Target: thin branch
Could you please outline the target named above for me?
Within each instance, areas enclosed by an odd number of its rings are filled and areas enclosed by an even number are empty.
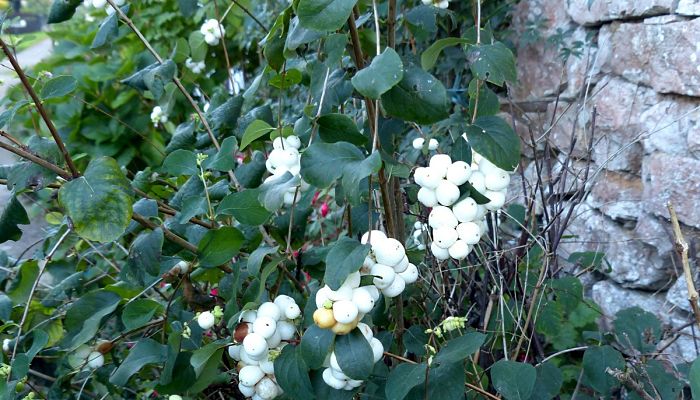
[[[50,170],[68,181],[74,177],[71,174],[54,164],[47,161],[29,152],[6,143],[0,141],[0,148],[4,149],[10,152],[35,163],[45,168]]]
[[[58,132],[50,118],[40,99],[37,95],[24,72],[14,56],[12,52],[5,42],[0,37],[0,46],[10,62],[25,89],[32,99],[38,111],[45,123],[65,160],[71,174],[71,177],[77,177],[81,175],[76,168]]]
[[[690,269],[688,251],[689,253],[689,245],[685,240],[682,233],[677,215],[671,201],[667,205],[670,215],[675,241],[675,248],[680,257],[686,281],[688,293],[688,300],[690,304],[698,326],[700,327],[700,309],[698,305],[698,294],[693,281],[693,275]]]
[[[197,252],[197,247],[191,243],[182,238],[165,227],[160,227],[163,231],[165,238],[178,245],[184,249],[196,254]],[[132,219],[141,225],[150,229],[153,230],[157,229],[159,226],[138,213],[134,213],[132,216]]]
[[[254,15],[244,6],[241,4],[236,0],[232,0],[233,3],[237,6],[256,22],[256,24],[260,26],[265,32],[269,32],[269,29]]]
[[[28,296],[26,303],[20,322],[18,326],[18,330],[9,364],[12,365],[15,358],[19,343],[21,339],[22,328],[27,318],[30,306],[38,285],[46,266],[51,260],[55,253],[63,242],[71,232],[71,229],[67,229],[65,233],[61,236],[46,256],[38,263],[39,267],[39,271],[37,276],[34,281]],[[8,383],[12,375],[8,374],[7,379]]]
[[[177,76],[173,76],[172,80],[194,109],[203,125],[216,149],[220,151],[220,145],[209,124],[200,108],[183,85]],[[134,32],[141,42],[145,45],[147,49],[156,59],[161,64],[165,63],[163,59],[151,45],[138,28],[134,24],[132,20],[115,4],[113,0],[106,0],[110,5],[118,14],[120,18]]]

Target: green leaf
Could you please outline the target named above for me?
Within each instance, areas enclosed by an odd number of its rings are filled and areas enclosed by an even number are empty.
[[[239,230],[233,227],[223,227],[216,230],[211,230],[206,233],[199,243],[198,248],[198,252],[200,255],[200,265],[204,267],[213,267],[221,265],[231,260],[238,252],[245,238]]]
[[[270,78],[268,82],[270,85],[279,89],[286,89],[298,84],[302,81],[302,74],[299,70],[295,69],[290,69],[277,74]]]
[[[130,184],[113,158],[102,157],[91,160],[83,176],[66,183],[60,188],[58,198],[59,202],[65,209],[67,214],[71,219],[77,233],[86,239],[101,242],[110,242],[116,240],[122,235],[129,224],[132,214],[132,190]]]
[[[247,189],[242,191],[229,194],[221,201],[216,211],[216,214],[231,215],[242,224],[254,226],[263,224],[268,220],[272,213],[263,207],[258,199],[260,191],[257,189]]]
[[[625,347],[631,347],[643,353],[653,352],[656,348],[657,342],[660,340],[662,331],[660,322],[655,315],[638,307],[633,307],[619,311],[616,315],[614,323],[614,329],[618,343]]]
[[[273,254],[276,254],[279,249],[279,246],[272,247],[264,246],[260,246],[248,257],[246,269],[249,275],[254,276],[258,276],[262,264],[266,256]]]
[[[257,304],[260,302],[266,290],[266,282],[270,275],[277,269],[279,265],[284,259],[278,256],[274,258],[265,265],[260,274],[259,279],[260,284],[259,285],[258,291],[254,300]]]
[[[442,120],[448,117],[448,110],[449,104],[446,89],[437,78],[413,64],[407,64],[402,81],[381,96],[382,104],[387,114],[404,120],[411,121],[421,124],[431,124]]]
[[[137,281],[144,285],[146,281],[144,272],[152,276],[157,276],[160,271],[160,261],[164,239],[164,234],[162,229],[159,227],[149,232],[143,232],[133,241],[129,249],[129,254],[127,260],[128,267],[130,273],[136,273]]]
[[[121,316],[122,323],[127,331],[142,327],[147,324],[156,313],[161,311],[164,307],[159,303],[150,299],[136,299],[125,306]]]
[[[362,244],[356,240],[348,237],[344,237],[336,241],[328,253],[325,260],[326,266],[324,278],[325,283],[334,290],[338,289],[349,275],[359,270],[370,250],[371,246],[367,244]]]
[[[425,382],[426,376],[426,364],[411,364],[405,363],[399,365],[391,371],[387,379],[385,390],[386,400],[403,400],[414,387],[421,385]]]
[[[105,18],[100,25],[91,45],[91,49],[96,49],[101,47],[110,42],[117,36],[118,32],[118,13],[115,12]],[[128,10],[128,6],[124,7]]]
[[[21,237],[22,232],[18,225],[24,225],[30,223],[27,213],[20,201],[13,195],[9,200],[0,216],[0,243],[10,240],[17,240]]]
[[[515,58],[512,52],[503,43],[497,42],[493,44],[471,45],[468,54],[468,58],[471,64],[470,68],[473,74],[479,79],[493,83],[499,86],[503,85],[505,81],[513,83],[517,80],[517,74],[515,66]]]
[[[321,31],[336,31],[344,25],[358,0],[300,0],[297,7],[296,12],[299,18],[300,24],[304,27]]]
[[[503,359],[494,364],[491,369],[492,384],[497,391],[502,394],[505,400],[525,400],[529,399],[532,393],[537,375],[537,371],[532,365]]]
[[[469,99],[469,115],[473,116],[475,107],[477,108],[476,113],[477,117],[497,115],[500,111],[500,102],[498,96],[490,89],[486,83],[479,84],[479,79],[472,79],[469,85],[468,91]],[[477,87],[479,88],[478,95],[477,94]]]
[[[56,179],[56,173],[38,165],[30,161],[21,161],[12,165],[7,177],[8,181],[8,187],[13,189],[16,193],[31,186],[36,190],[44,187]],[[62,165],[62,157],[55,143],[50,139],[37,136],[32,136],[27,143],[27,146],[32,153],[41,157],[48,161],[58,165]]]
[[[217,380],[221,380],[221,375],[228,379],[227,375],[219,373],[218,368],[222,358],[225,347],[220,344],[214,350],[207,360],[202,360],[203,364],[198,367],[200,371],[197,379],[195,383],[187,388],[187,393],[192,394],[198,393],[204,390]],[[204,350],[206,347],[195,352],[190,359],[191,364],[194,365],[195,361],[192,360],[196,358],[198,352]],[[203,358],[205,353],[200,356]],[[213,343],[208,346],[215,344]]]
[[[473,354],[479,349],[486,339],[486,335],[476,332],[470,332],[451,340],[439,351],[435,358],[436,362],[451,363],[460,362]]]
[[[691,390],[692,398],[700,398],[700,358],[698,358],[693,362],[689,371],[688,378],[690,382],[690,386]]]
[[[157,62],[148,66],[143,69],[138,71],[121,82],[125,84],[140,90],[149,90],[157,101],[164,93],[165,85],[174,78],[177,71],[176,64],[171,60],[165,60],[162,64]]]
[[[348,197],[354,201],[359,199],[360,183],[363,179],[378,171],[381,166],[381,159],[379,153],[375,152],[365,159],[362,151],[350,143],[340,142],[331,144],[315,142],[303,152],[301,159],[301,175],[305,181],[319,188],[329,187],[338,179],[342,177],[341,183]]]
[[[367,143],[368,138],[362,134],[353,120],[348,116],[341,114],[326,114],[319,117],[316,122],[319,128],[319,134],[322,140],[327,143],[348,142],[359,146],[363,146]]]
[[[366,379],[372,371],[374,363],[372,350],[370,345],[359,329],[356,328],[348,334],[336,337],[334,351],[339,365],[344,373],[349,377],[353,379],[362,380]]]
[[[472,159],[472,151],[471,147],[468,142],[459,136],[451,147],[450,156],[453,162],[459,161],[463,161],[471,165]]]
[[[236,137],[232,136],[223,140],[219,151],[213,156],[211,156],[204,161],[204,168],[219,171],[231,171],[235,166],[235,155],[237,151],[237,141]]]
[[[168,347],[148,338],[145,338],[138,341],[134,347],[130,350],[126,358],[112,374],[109,379],[109,382],[117,386],[125,386],[131,376],[136,373],[148,364],[160,364],[167,361]]]
[[[308,368],[298,347],[290,344],[284,347],[281,353],[274,361],[274,369],[277,382],[284,391],[286,396],[293,399],[311,399],[315,398],[312,385],[308,373]]]
[[[10,319],[11,314],[13,306],[12,301],[6,294],[0,292],[0,321],[6,321]]]
[[[547,362],[536,367],[537,375],[532,395],[529,400],[549,400],[557,396],[560,392],[563,382],[563,376],[561,370],[555,366],[552,362]]]
[[[440,54],[445,48],[457,45],[462,45],[471,43],[471,40],[464,38],[450,37],[437,40],[425,50],[421,56],[421,65],[424,70],[428,70],[434,67]]]
[[[78,299],[67,311],[64,321],[64,327],[68,330],[63,342],[63,348],[70,351],[75,349],[82,344],[92,339],[98,329],[103,318],[113,312],[119,304],[121,297],[115,293],[104,290],[98,290],[86,294]]]
[[[323,329],[314,324],[312,324],[307,328],[302,337],[300,345],[300,351],[306,363],[310,368],[315,369],[322,367],[326,357],[330,352],[334,342],[335,335],[330,329]]]
[[[461,363],[444,363],[430,369],[428,379],[428,384],[427,399],[464,400],[464,383],[465,379],[464,368]]]
[[[216,351],[225,347],[226,346],[222,343],[218,341],[210,343],[199,349],[194,352],[190,360],[190,364],[191,364],[195,372],[198,377],[201,375],[202,371],[212,356],[216,353]]]
[[[607,396],[613,388],[617,388],[620,384],[615,378],[605,371],[609,368],[623,371],[625,367],[625,361],[621,354],[611,346],[606,345],[599,347],[590,347],[584,352],[583,361],[583,369],[584,377],[587,379],[588,385],[600,393]]]
[[[179,149],[181,150],[175,150],[166,157],[163,163],[163,170],[167,173],[176,176],[185,175],[189,176],[198,174],[199,172],[197,165],[197,156],[192,151]]]
[[[275,129],[266,122],[261,120],[256,120],[251,123],[248,126],[245,130],[242,137],[240,149],[243,150],[250,144],[256,140],[265,136]]]
[[[81,0],[54,0],[49,11],[47,22],[49,24],[58,23],[66,21],[70,19],[75,14],[76,8],[84,2]]]
[[[280,176],[273,176],[265,182],[259,187],[259,194],[258,198],[265,208],[271,212],[275,212],[281,208],[284,204],[284,198],[287,193],[295,193],[301,181],[298,175],[293,175],[288,171]],[[297,193],[297,201],[301,194]]]
[[[77,81],[74,77],[66,75],[59,75],[48,80],[40,92],[40,97],[45,100],[64,96],[74,91],[77,86]]]
[[[466,128],[466,133],[469,143],[473,149],[498,167],[507,171],[513,171],[517,166],[520,159],[520,140],[509,124],[501,118],[493,116],[478,117],[474,123]]]
[[[369,66],[357,72],[351,80],[353,87],[361,94],[372,99],[379,99],[381,95],[385,93],[395,86],[402,80],[404,73],[403,63],[397,52],[388,46],[384,52],[374,58]]]
[[[38,352],[48,344],[49,336],[44,330],[35,330],[32,336],[32,344],[29,350],[25,353],[18,353],[15,358],[12,364],[11,376],[15,379],[21,379],[27,374],[31,362]]]

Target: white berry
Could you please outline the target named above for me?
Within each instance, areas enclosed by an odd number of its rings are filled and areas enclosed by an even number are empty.
[[[215,319],[214,315],[210,312],[206,311],[201,313],[198,315],[197,320],[199,327],[204,330],[208,330],[209,329],[215,325]]]
[[[393,266],[400,262],[405,255],[405,250],[402,244],[397,240],[392,238],[388,238],[373,248],[377,262],[386,265]]]
[[[243,341],[243,347],[246,353],[253,358],[258,357],[266,352],[268,348],[267,342],[265,337],[260,334],[254,332],[247,334]]]
[[[477,216],[478,210],[478,206],[476,202],[473,198],[469,197],[460,201],[453,206],[452,210],[454,214],[458,221],[463,222],[469,222],[474,220]]]
[[[446,249],[453,245],[458,239],[458,234],[456,230],[452,228],[448,227],[441,227],[433,230],[433,242],[441,248]]]
[[[382,292],[386,297],[391,298],[395,297],[401,294],[405,290],[406,282],[402,279],[400,277],[396,277],[390,285],[382,290]]]
[[[96,369],[102,367],[104,364],[104,358],[103,354],[97,351],[93,351],[88,355],[87,360],[87,366],[92,369]]]
[[[429,167],[434,170],[438,174],[441,179],[446,176],[447,170],[452,163],[450,156],[445,154],[437,154],[432,156],[429,162]]]
[[[488,190],[483,194],[492,201],[488,202],[490,203],[485,204],[486,210],[494,211],[500,209],[505,204],[506,196],[505,191],[492,191]]]
[[[372,338],[370,342],[370,345],[372,349],[373,353],[373,358],[375,363],[382,359],[383,357],[384,348],[382,344],[378,339],[374,338]]]
[[[265,302],[258,307],[257,314],[258,318],[265,316],[269,317],[276,321],[281,318],[281,311],[279,307],[275,303],[271,302]]]
[[[461,240],[457,240],[448,250],[450,257],[459,260],[464,259],[468,255],[471,250],[469,246],[465,241]]]
[[[457,227],[457,231],[459,238],[465,242],[470,245],[474,245],[478,243],[481,237],[481,229],[477,223],[469,221],[471,222],[460,223]]]
[[[250,397],[254,395],[255,393],[255,388],[254,386],[250,386],[244,385],[241,383],[239,383],[238,386],[239,391],[246,397]]]
[[[257,384],[255,388],[256,393],[264,400],[269,400],[275,398],[279,394],[277,384],[269,378],[264,376]]]
[[[443,227],[449,227],[454,228],[457,226],[458,222],[457,218],[450,208],[443,206],[436,206],[430,212],[428,220],[430,227],[434,228]]]
[[[336,321],[344,324],[348,324],[352,322],[357,318],[359,310],[357,306],[351,301],[345,300],[337,301],[333,304],[333,315]]]
[[[434,242],[432,242],[430,247],[432,253],[436,259],[442,261],[446,260],[450,258],[449,251],[446,249],[441,248]]]
[[[461,161],[457,161],[448,167],[446,178],[448,181],[458,186],[459,186],[467,182],[472,172],[471,167],[465,162]]]
[[[458,200],[460,196],[460,191],[458,187],[454,184],[444,179],[438,186],[435,191],[437,200],[441,204],[445,206],[450,206]]]
[[[439,144],[437,140],[433,138],[432,137],[429,141],[428,149],[432,151],[434,151],[438,149]]]
[[[422,149],[425,142],[425,139],[420,137],[415,139],[412,142],[412,147],[417,150],[421,150]]]
[[[353,290],[353,294],[352,301],[357,307],[358,311],[361,313],[368,313],[374,308],[375,302],[370,293],[365,287],[360,287]]]
[[[242,368],[239,373],[239,382],[244,385],[252,387],[256,385],[263,377],[265,375],[259,366],[249,365]]]
[[[253,322],[253,332],[262,335],[266,339],[272,337],[277,327],[277,324],[275,320],[266,316],[262,316],[258,318]]]
[[[389,286],[394,281],[396,274],[392,267],[382,264],[376,264],[371,268],[370,274],[376,276],[373,280],[374,285],[379,289],[383,289]]]
[[[419,276],[418,270],[416,266],[414,264],[410,263],[406,269],[406,270],[398,274],[405,282],[407,285],[416,282]]]
[[[485,178],[483,174],[479,171],[474,171],[471,175],[468,181],[477,192],[482,193],[486,190],[485,183]]]
[[[369,238],[370,246],[374,246],[381,241],[387,238],[386,234],[384,234],[384,232],[377,230],[373,230],[369,232],[367,232],[362,236],[361,241],[362,244],[367,244]]]
[[[418,201],[426,207],[433,207],[437,205],[438,201],[437,196],[435,191],[426,187],[421,187],[417,193],[417,197]]]

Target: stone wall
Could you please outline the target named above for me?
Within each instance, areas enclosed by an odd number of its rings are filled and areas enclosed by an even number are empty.
[[[522,0],[516,7],[514,19],[518,50],[519,83],[509,91],[513,101],[524,109],[529,105],[538,105],[518,115],[516,125],[525,143],[530,141],[530,132],[548,141],[561,153],[592,161],[595,179],[589,196],[580,208],[569,232],[572,236],[562,247],[562,257],[573,251],[598,251],[605,252],[610,269],[587,278],[590,293],[605,313],[604,323],[608,323],[619,309],[636,305],[658,314],[669,327],[682,327],[692,320],[682,270],[673,253],[672,237],[666,202],[673,201],[691,246],[691,264],[695,267],[700,246],[700,74],[700,0]],[[686,326],[680,339],[670,348],[679,361],[696,359],[692,328]],[[595,145],[590,155],[585,151],[592,134]],[[524,153],[531,155],[543,146],[538,143]],[[594,107],[596,111],[594,130],[592,124]],[[571,137],[578,139],[571,149]]]

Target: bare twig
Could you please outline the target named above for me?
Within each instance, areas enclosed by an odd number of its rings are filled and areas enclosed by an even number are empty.
[[[685,240],[682,233],[677,215],[671,201],[667,205],[670,215],[675,242],[675,248],[680,257],[686,281],[688,293],[688,299],[697,323],[700,328],[700,308],[698,305],[698,294],[693,281],[693,275],[690,268],[688,253],[689,251],[689,245]]]
[[[71,177],[77,177],[81,175],[76,168],[58,132],[50,118],[40,99],[34,90],[26,75],[14,56],[12,52],[4,41],[0,37],[0,46],[12,65],[20,80],[25,89],[32,99],[38,111],[45,123],[65,160],[71,174]]]
[[[72,175],[66,171],[62,169],[56,165],[37,156],[27,151],[20,148],[15,147],[11,145],[0,141],[0,148],[4,149],[10,152],[35,163],[45,168],[50,170],[63,178],[67,180],[72,179]]]
[[[237,6],[245,13],[255,21],[257,25],[261,27],[265,32],[268,32],[269,30],[261,21],[244,6],[241,4],[236,0],[232,0],[233,3]]]

